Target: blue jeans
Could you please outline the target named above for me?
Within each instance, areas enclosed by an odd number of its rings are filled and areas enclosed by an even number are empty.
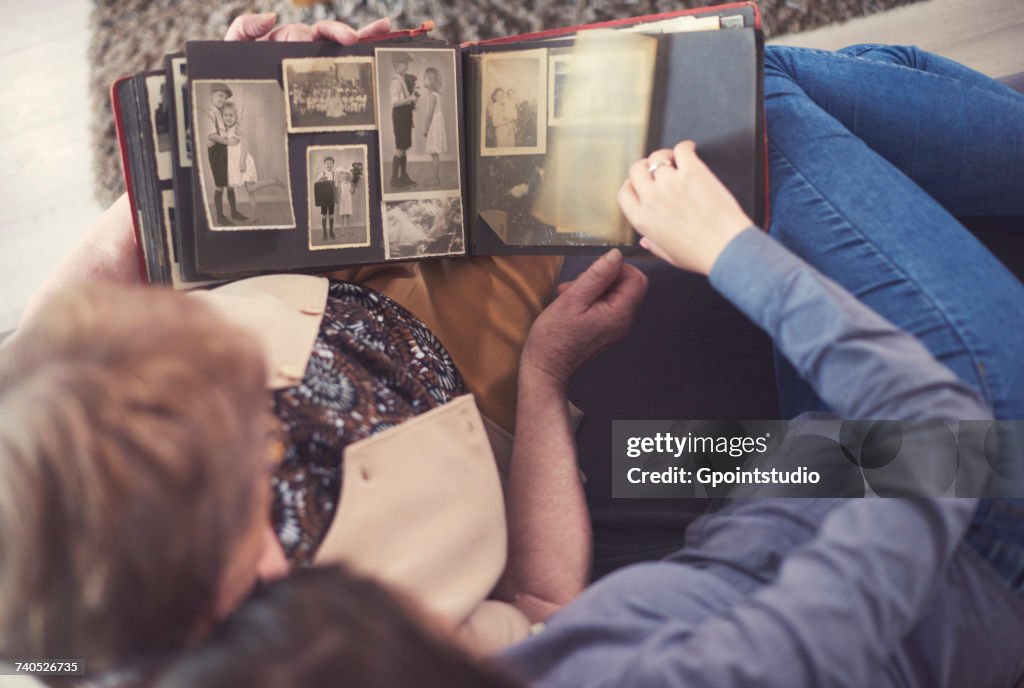
[[[1024,419],[1024,286],[955,217],[1024,214],[1024,96],[964,66],[911,47],[860,45],[833,52],[768,46],[765,58],[765,105],[769,146],[773,236],[890,321],[918,338],[936,358],[983,395],[998,419]],[[984,500],[966,538],[1015,590],[1024,591],[1024,500]],[[828,408],[784,359],[775,356],[781,410],[786,417]]]

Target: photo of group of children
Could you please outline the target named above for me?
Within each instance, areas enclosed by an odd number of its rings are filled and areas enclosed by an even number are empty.
[[[281,87],[275,80],[246,80],[216,81],[198,80],[193,83],[193,126],[197,133],[196,146],[200,170],[200,179],[209,227],[214,230],[249,229],[291,229],[296,226],[292,204],[286,140],[280,135],[285,127],[285,111]],[[243,191],[248,202],[244,214],[239,206]]]
[[[284,83],[288,99],[288,132],[343,131],[375,128],[376,122],[373,100],[373,59],[368,57],[349,57],[345,58],[321,58],[285,59],[282,63]]]

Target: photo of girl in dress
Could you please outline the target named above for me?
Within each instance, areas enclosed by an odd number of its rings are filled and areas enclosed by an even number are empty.
[[[430,182],[437,187],[441,184],[440,169],[440,156],[448,152],[448,148],[444,113],[440,92],[442,85],[442,79],[440,73],[436,68],[431,67],[424,71],[424,84],[428,92],[427,111],[424,137],[426,138],[426,150],[431,156],[434,168],[434,177]]]
[[[200,81],[191,84],[196,151],[205,151],[194,158],[200,169],[200,180],[209,228],[215,230],[248,229],[293,229],[295,225],[289,186],[284,107],[281,88],[276,81]],[[247,215],[239,207],[239,195],[244,189],[248,202]]]
[[[318,250],[368,246],[370,242],[369,227],[369,205],[368,188],[365,177],[367,158],[367,145],[348,145],[344,146],[311,146],[307,148],[308,200],[309,223],[308,232],[310,249]]]
[[[228,140],[238,140],[237,144],[229,145],[227,149],[227,160],[228,190],[229,198],[238,198],[238,191],[245,190],[248,198],[248,218],[238,213],[233,213],[232,218],[240,221],[258,225],[260,221],[257,203],[257,194],[260,190],[272,187],[286,188],[285,184],[279,179],[260,180],[255,162],[246,145],[246,140],[242,136],[238,115],[238,109],[234,102],[229,101],[225,103],[221,111],[226,134]]]
[[[451,49],[402,50],[378,48],[376,52],[376,91],[378,100],[381,165],[381,185],[384,198],[421,198],[439,191],[456,192],[462,188],[459,155],[458,109],[455,51]]]
[[[547,49],[486,54],[481,59],[482,85],[480,156],[540,154],[546,153],[546,140],[547,84]]]

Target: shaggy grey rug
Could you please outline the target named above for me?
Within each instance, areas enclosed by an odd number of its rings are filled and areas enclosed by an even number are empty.
[[[94,179],[97,199],[108,205],[124,190],[109,100],[109,85],[121,75],[162,67],[162,55],[180,50],[186,40],[221,38],[233,17],[246,12],[278,11],[280,23],[338,18],[358,26],[382,16],[392,16],[397,27],[415,27],[428,18],[437,23],[436,35],[455,43],[544,29],[721,3],[704,0],[496,0],[337,0],[300,9],[289,0],[95,0],[91,21],[91,91],[93,95]],[[793,33],[911,3],[918,0],[759,0],[767,36]]]

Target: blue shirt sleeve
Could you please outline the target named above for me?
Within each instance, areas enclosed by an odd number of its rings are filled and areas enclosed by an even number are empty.
[[[825,402],[843,419],[900,420],[929,419],[971,420],[991,418],[989,410],[976,392],[933,358],[919,341],[891,324],[756,227],[749,228],[736,237],[721,254],[709,275],[712,286],[770,335],[778,349]]]
[[[797,688],[825,686],[852,688],[875,685],[885,663],[917,620],[969,524],[977,500],[855,499],[835,509],[826,519],[814,541],[787,557],[775,582],[764,587],[723,614],[709,618],[696,628],[668,624],[651,637],[616,684],[697,688]]]

